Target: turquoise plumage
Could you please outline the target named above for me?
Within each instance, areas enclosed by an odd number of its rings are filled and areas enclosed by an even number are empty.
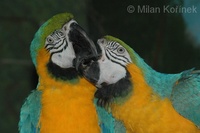
[[[26,101],[23,105],[21,109],[20,115],[21,119],[20,117],[19,127],[20,131],[18,132],[23,133],[35,133],[39,131],[40,129],[39,130],[38,123],[40,114],[41,104],[41,91],[37,90],[34,90],[28,97],[26,100]],[[38,128],[36,128],[37,126]]]
[[[112,113],[106,112],[108,111],[103,108],[97,105],[97,99],[95,99],[94,102],[98,114],[99,122],[100,128],[101,126],[102,133],[126,133],[126,130],[122,122],[119,121],[115,119],[112,115]]]
[[[181,115],[195,123],[198,126],[200,126],[200,71],[192,69],[184,71],[180,73],[174,74],[168,74],[160,73],[154,70],[144,62],[142,58],[138,56],[140,55],[135,54],[136,56],[136,61],[139,67],[141,67],[144,74],[145,79],[147,82],[153,89],[157,94],[163,98],[169,98],[177,112],[179,112]]]
[[[178,79],[173,87],[171,98],[171,100],[175,109],[183,116],[189,119],[194,122],[197,126],[200,126],[200,71],[194,70],[195,69],[191,69],[183,72],[182,71],[181,78]]]

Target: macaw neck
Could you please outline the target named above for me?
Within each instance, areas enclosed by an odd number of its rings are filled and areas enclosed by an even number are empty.
[[[50,60],[46,66],[47,69],[49,74],[53,77],[51,78],[56,78],[57,80],[70,81],[78,79],[79,75],[78,77],[78,73],[74,67],[67,68],[63,68],[57,65],[51,61]]]
[[[140,55],[136,55],[136,64],[141,70],[143,74],[144,78],[149,86],[152,87],[153,91],[159,95],[159,96],[163,98],[168,97],[170,97],[172,89],[173,86],[176,81],[180,78],[181,74],[182,73],[174,74],[168,74],[160,73],[154,70],[148,65],[145,63],[143,59],[138,56]]]
[[[72,86],[78,84],[80,82],[81,76],[80,78],[77,74],[77,76],[72,78],[68,80],[63,78],[66,78],[61,76],[61,74],[59,78],[48,71],[49,70],[44,69],[40,70],[41,69],[37,69],[39,78],[39,82],[41,85],[48,86],[57,86],[66,85],[64,86],[68,85]],[[72,73],[65,73],[65,75],[67,75],[71,76]]]
[[[44,85],[47,86],[58,85],[58,86],[62,84],[67,85],[67,84],[72,85],[78,83],[81,77],[79,77],[78,72],[74,69],[76,68],[62,68],[59,66],[55,64],[48,59],[46,59],[42,62],[41,60],[36,67],[37,73],[39,77],[39,83]],[[48,63],[45,63],[46,62]]]

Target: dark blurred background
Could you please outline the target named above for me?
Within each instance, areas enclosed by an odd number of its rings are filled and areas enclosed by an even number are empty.
[[[119,38],[129,44],[148,64],[159,72],[170,73],[176,73],[194,67],[200,69],[200,0],[194,0],[128,0],[124,1],[104,0],[99,1],[93,0],[50,0],[35,0],[31,1],[21,0],[12,0],[12,2],[7,0],[1,0],[0,9],[0,117],[0,133],[16,133],[18,128],[19,115],[20,109],[25,99],[36,86],[37,82],[37,76],[30,57],[29,47],[35,33],[43,22],[50,18],[57,13],[66,12],[70,12],[74,14],[75,18],[78,22],[87,32],[95,42],[99,38],[108,34]],[[183,8],[187,8],[187,10],[182,10]]]

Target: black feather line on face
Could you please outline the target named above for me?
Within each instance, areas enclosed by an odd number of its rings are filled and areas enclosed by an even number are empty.
[[[111,84],[109,85],[105,83],[102,84],[101,88],[98,88],[96,92],[95,93],[95,97],[98,99],[97,104],[102,107],[107,107],[111,102],[117,98],[121,97],[121,98],[125,97],[129,94],[132,89],[132,83],[130,79],[130,74],[127,70],[126,75],[127,76],[121,79],[117,82],[115,84]]]
[[[48,72],[53,76],[51,77],[57,78],[55,79],[66,81],[76,79],[78,78],[78,74],[75,68],[62,68],[54,63],[50,60],[48,64],[47,65]]]

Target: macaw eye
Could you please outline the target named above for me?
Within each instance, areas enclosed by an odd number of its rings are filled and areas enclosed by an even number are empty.
[[[48,43],[52,43],[50,44],[54,43],[54,42],[53,38],[49,37],[47,37],[47,39]]]
[[[118,53],[123,54],[125,51],[126,50],[122,47],[119,47],[117,50]]]

